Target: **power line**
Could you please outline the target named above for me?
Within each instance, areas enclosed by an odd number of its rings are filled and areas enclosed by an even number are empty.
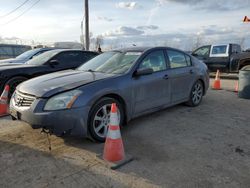
[[[11,11],[2,16],[0,16],[0,18],[4,18],[4,17],[8,16],[16,11],[23,6],[29,1],[31,0],[25,0],[23,3]]]
[[[31,9],[37,4],[41,1],[39,0],[38,0],[34,3],[28,8],[16,17],[3,24],[0,25],[4,26],[2,25],[7,25],[13,22],[19,18]]]

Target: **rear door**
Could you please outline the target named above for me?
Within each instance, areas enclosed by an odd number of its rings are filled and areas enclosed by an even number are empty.
[[[171,77],[171,99],[172,103],[175,103],[182,102],[188,99],[190,94],[191,89],[195,81],[196,77],[195,70],[192,64],[190,56],[187,55],[180,51],[170,49],[167,50],[167,55],[169,60],[169,64],[170,68],[173,72],[172,76]]]
[[[149,68],[153,68],[153,74],[145,75],[133,78],[133,90],[134,96],[135,106],[134,110],[136,115],[142,114],[145,112],[153,110],[156,108],[170,103],[170,82],[168,78],[168,74],[165,55],[163,50],[156,50],[149,53],[141,62],[138,69]]]

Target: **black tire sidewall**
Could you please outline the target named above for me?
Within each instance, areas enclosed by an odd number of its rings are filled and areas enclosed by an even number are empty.
[[[123,107],[120,102],[115,99],[111,98],[108,98],[106,97],[99,100],[93,105],[90,111],[88,121],[88,130],[90,134],[90,135],[95,141],[100,142],[105,142],[105,139],[107,138],[103,138],[97,135],[94,130],[93,123],[95,115],[100,108],[105,105],[108,104],[116,103],[118,110],[119,108],[120,114],[120,124],[121,126],[124,120],[124,111]]]

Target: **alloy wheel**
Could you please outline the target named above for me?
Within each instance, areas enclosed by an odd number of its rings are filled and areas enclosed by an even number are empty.
[[[111,104],[106,104],[99,108],[96,113],[94,117],[93,126],[95,133],[100,137],[105,138],[106,136],[108,131],[108,127],[110,120],[109,120],[110,118]],[[120,112],[118,108],[117,107],[118,121],[119,123],[120,121]]]
[[[202,98],[203,94],[203,88],[200,82],[197,82],[194,86],[192,93],[192,100],[195,105],[199,104]]]

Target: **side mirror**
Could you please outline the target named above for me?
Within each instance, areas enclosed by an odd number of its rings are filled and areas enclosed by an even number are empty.
[[[135,71],[134,76],[139,76],[148,75],[153,73],[153,69],[151,68],[144,68],[136,70],[136,73]]]
[[[193,53],[190,55],[197,57],[198,55],[194,53]]]
[[[59,63],[59,61],[57,60],[51,60],[48,62],[50,66],[51,64],[52,68],[54,65],[58,65]]]

